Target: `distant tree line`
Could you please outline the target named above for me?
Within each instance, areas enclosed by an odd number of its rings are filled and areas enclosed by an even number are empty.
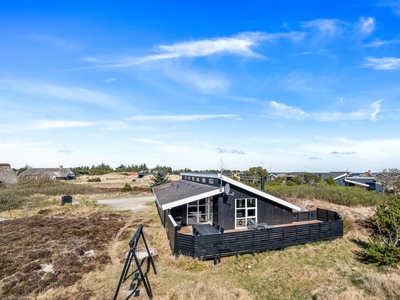
[[[77,167],[72,168],[73,173],[77,175],[81,174],[98,175],[106,174],[114,172],[134,172],[147,171],[148,169],[147,165],[145,163],[143,164],[137,165],[133,164],[129,166],[130,165],[126,165],[126,166],[122,164],[116,168],[115,169],[108,165],[109,164],[102,163],[96,166],[94,165],[90,166],[92,167],[87,166],[83,166]]]

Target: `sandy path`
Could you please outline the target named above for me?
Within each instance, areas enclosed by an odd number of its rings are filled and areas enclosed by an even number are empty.
[[[146,203],[153,202],[155,201],[155,196],[146,196],[146,197],[124,198],[111,199],[97,200],[98,204],[103,204],[109,206],[113,209],[118,210],[133,210],[146,207]]]

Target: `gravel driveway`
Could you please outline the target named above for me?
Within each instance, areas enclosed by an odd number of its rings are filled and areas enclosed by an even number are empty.
[[[111,199],[97,200],[98,204],[103,204],[109,206],[113,209],[118,210],[133,210],[146,207],[146,203],[153,202],[155,201],[155,196],[146,196],[146,197],[124,198]]]

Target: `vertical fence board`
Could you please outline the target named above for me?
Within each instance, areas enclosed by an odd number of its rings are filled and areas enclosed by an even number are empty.
[[[180,234],[175,230],[170,229],[170,224],[168,224],[168,238],[174,241],[173,245],[176,247],[173,253],[178,254],[180,253],[194,257],[206,259],[243,253],[252,253],[285,248],[289,246],[324,240],[328,240],[338,238],[343,236],[343,221],[338,213],[320,209],[315,212],[306,212],[308,218],[321,220],[323,222],[260,229],[232,232],[227,232],[220,234],[205,236],[196,236]],[[302,218],[306,216],[305,214],[293,215],[293,218]],[[174,232],[174,237],[170,236],[170,232]],[[172,223],[169,219],[168,223]]]

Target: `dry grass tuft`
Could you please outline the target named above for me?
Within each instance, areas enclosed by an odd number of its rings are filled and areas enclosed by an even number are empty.
[[[392,299],[400,299],[400,276],[397,272],[388,274],[374,273],[365,275],[362,280],[362,284],[369,293],[376,295],[383,298]]]
[[[200,299],[209,300],[213,300],[217,299],[226,300],[236,299],[241,300],[247,300],[251,298],[247,291],[243,289],[236,287],[231,287],[227,286],[222,283],[214,282],[214,283],[198,281],[185,281],[178,284],[174,287],[170,289],[165,297],[161,297],[160,299],[177,300],[195,300]]]
[[[199,272],[204,271],[209,269],[210,267],[208,263],[197,259],[193,259],[189,257],[180,255],[182,256],[178,256],[175,260],[175,266],[181,270]]]

